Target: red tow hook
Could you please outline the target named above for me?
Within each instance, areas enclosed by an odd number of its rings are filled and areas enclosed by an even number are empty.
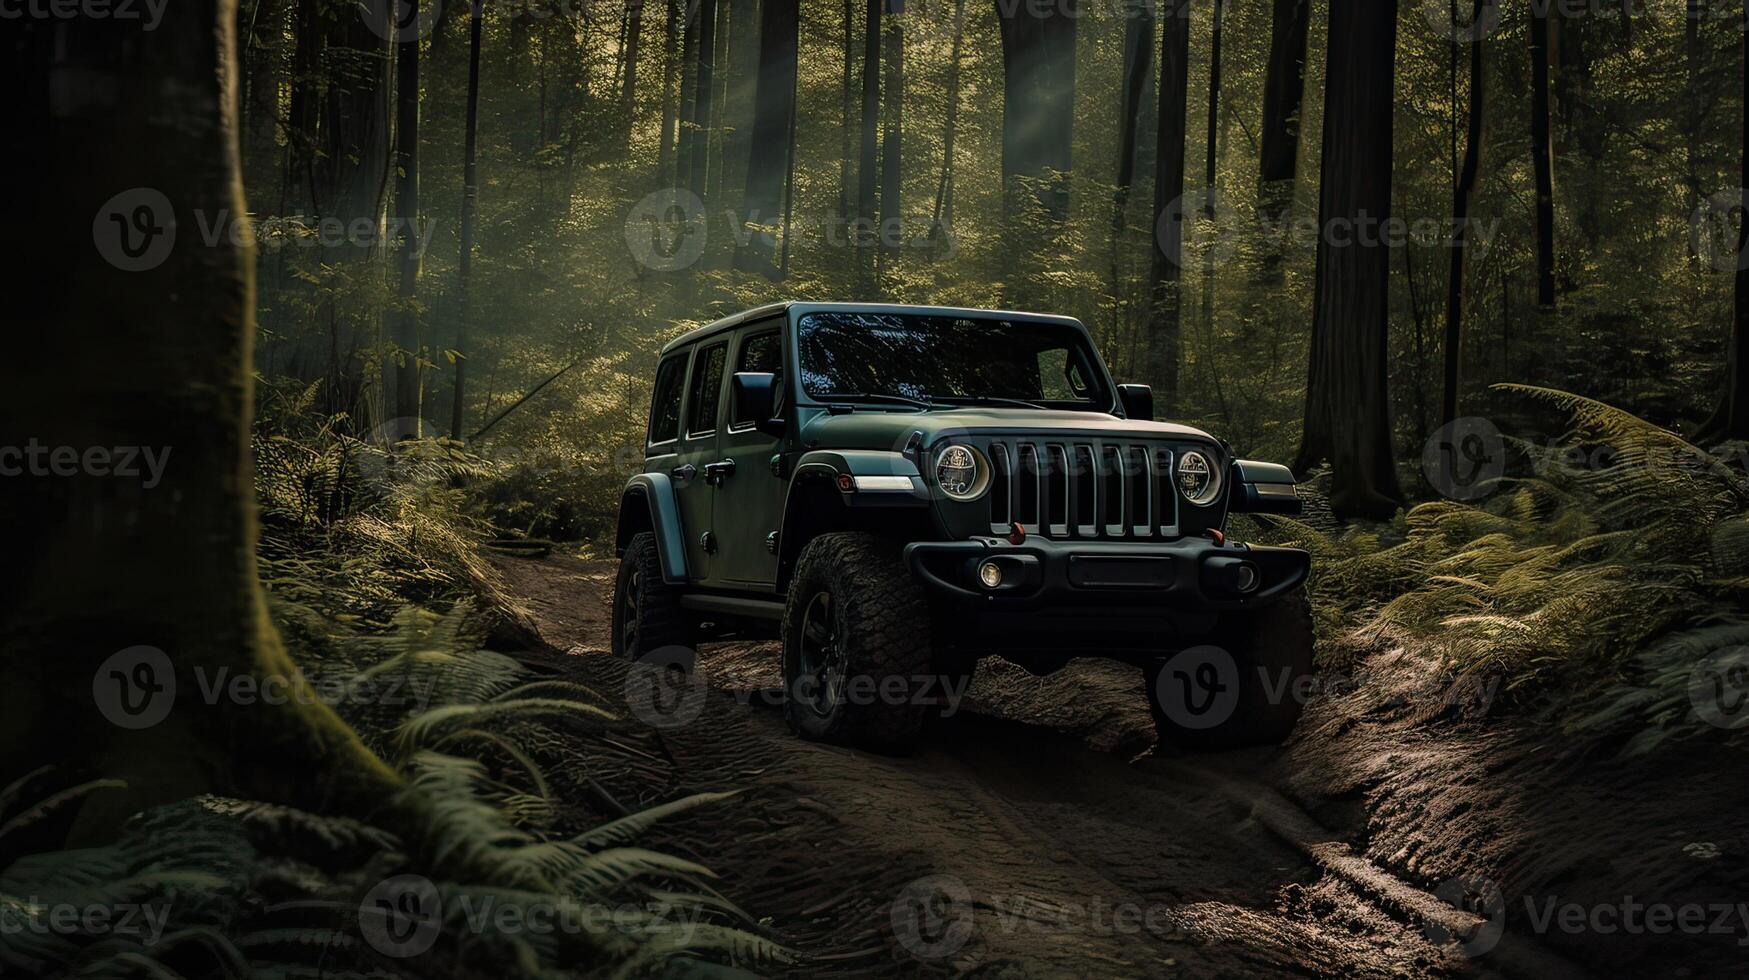
[[[1012,522],[1007,537],[1008,542],[1012,545],[1017,546],[1022,545],[1026,539],[1026,533],[1024,528],[1019,522]]]
[[[1209,528],[1205,532],[1214,542],[1217,546],[1224,545],[1225,541],[1224,533],[1219,528]]]

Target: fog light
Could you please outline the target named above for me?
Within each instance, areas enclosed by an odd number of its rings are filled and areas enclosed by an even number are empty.
[[[1250,564],[1241,564],[1236,571],[1234,582],[1236,590],[1241,593],[1248,593],[1254,590],[1259,584],[1259,574],[1257,568]]]
[[[991,560],[981,564],[978,570],[978,576],[981,582],[986,588],[995,589],[1001,585],[1003,580],[1003,573],[999,565]]]

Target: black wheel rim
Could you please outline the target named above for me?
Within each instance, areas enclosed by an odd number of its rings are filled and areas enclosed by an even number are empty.
[[[847,657],[842,628],[842,618],[830,592],[819,592],[811,599],[803,613],[799,639],[799,679],[810,681],[795,692],[818,715],[829,716],[839,704],[844,691]]]
[[[622,590],[620,603],[621,607],[620,636],[622,647],[628,654],[637,652],[639,617],[641,602],[642,583],[641,570],[633,569],[628,577]]]

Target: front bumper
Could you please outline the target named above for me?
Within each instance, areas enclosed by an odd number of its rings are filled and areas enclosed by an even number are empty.
[[[1300,586],[1309,573],[1310,555],[1299,549],[1216,541],[1203,537],[1150,541],[1066,540],[1031,537],[1018,546],[997,538],[912,543],[903,550],[910,571],[936,595],[986,606],[1019,610],[1047,606],[1146,607],[1200,611],[1241,610],[1265,605]],[[985,562],[994,562],[1003,573],[1001,584],[993,589],[981,583],[977,572]]]

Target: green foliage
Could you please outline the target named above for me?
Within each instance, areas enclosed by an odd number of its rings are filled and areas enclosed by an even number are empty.
[[[1326,659],[1412,640],[1438,651],[1458,674],[1499,677],[1528,704],[1563,687],[1569,693],[1555,702],[1564,722],[1587,731],[1630,731],[1634,749],[1646,750],[1666,738],[1706,731],[1687,699],[1690,674],[1705,657],[1749,637],[1749,571],[1744,512],[1749,505],[1749,483],[1739,467],[1633,415],[1582,397],[1548,389],[1512,386],[1509,392],[1558,407],[1572,418],[1569,433],[1554,445],[1517,444],[1526,473],[1501,479],[1496,493],[1478,505],[1441,501],[1421,504],[1383,528],[1351,527],[1333,535],[1296,521],[1271,519],[1271,537],[1301,544],[1314,552],[1313,592],[1333,643]]]

